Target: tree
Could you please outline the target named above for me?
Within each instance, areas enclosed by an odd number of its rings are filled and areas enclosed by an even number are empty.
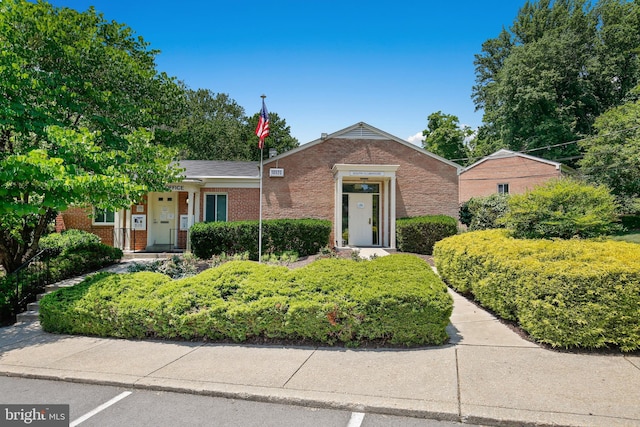
[[[247,142],[245,110],[226,94],[216,94],[209,90],[203,89],[187,90],[187,114],[180,122],[176,135],[177,144],[180,151],[179,158],[186,159],[211,160],[246,160],[250,158],[250,151]]]
[[[640,209],[640,100],[632,100],[601,115],[594,124],[597,133],[595,137],[584,139],[580,144],[585,152],[583,158],[580,162],[581,170],[588,180],[597,184],[606,185],[618,199],[625,211],[636,214]],[[640,94],[640,85],[633,93]]]
[[[428,128],[423,131],[424,138],[423,145],[424,149],[445,158],[450,160],[459,161],[468,157],[468,151],[464,141],[474,133],[468,126],[460,127],[458,117],[453,115],[444,114],[440,111],[428,115]]]
[[[0,263],[9,274],[37,250],[39,239],[56,212],[72,205],[93,204],[102,208],[123,208],[138,200],[146,192],[161,189],[176,177],[177,170],[168,166],[171,155],[160,143],[166,141],[183,111],[183,88],[172,78],[155,70],[156,51],[148,49],[148,44],[123,24],[108,22],[92,8],[82,13],[66,8],[56,8],[41,1],[35,4],[24,0],[3,0],[0,4],[0,168]]]
[[[587,238],[610,234],[618,231],[622,228],[616,223],[617,217],[617,206],[614,198],[605,186],[593,186],[571,178],[562,178],[549,181],[524,194],[513,195],[508,198],[508,209],[502,220],[507,228],[511,229],[515,238],[558,238],[567,239],[576,237]]]
[[[506,194],[493,194],[488,196],[472,198],[461,204],[459,211],[459,219],[461,223],[467,226],[469,231],[481,230],[497,228],[502,228],[505,226],[500,222],[508,210],[508,202],[510,195]]]
[[[603,0],[592,6],[587,0],[540,0],[536,2],[526,2],[519,12],[512,26],[507,30],[503,29],[499,36],[484,43],[481,54],[476,55],[476,84],[473,88],[473,98],[477,109],[484,109],[483,125],[476,146],[477,152],[493,152],[487,146],[530,152],[535,155],[558,160],[572,160],[580,155],[576,144],[567,143],[592,133],[595,118],[604,111],[621,103],[628,92],[640,79],[640,62],[638,58],[640,43],[640,3],[621,0]],[[549,150],[537,150],[537,148],[556,146]]]
[[[269,136],[265,139],[264,156],[268,156],[269,149],[273,148],[280,154],[300,146],[298,140],[290,135],[290,126],[287,125],[285,119],[281,119],[277,113],[273,112],[269,112]],[[258,112],[251,117],[247,119],[247,124],[245,128],[247,135],[247,143],[251,152],[250,160],[260,161],[260,151],[258,147],[258,139],[254,132],[257,126],[260,113]]]

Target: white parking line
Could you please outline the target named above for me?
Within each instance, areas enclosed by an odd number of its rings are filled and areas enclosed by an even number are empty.
[[[357,412],[353,412],[350,419],[348,424],[347,427],[360,427],[363,421],[365,414],[366,413]]]
[[[78,425],[100,412],[116,403],[121,400],[133,393],[130,391],[126,391],[117,396],[105,403],[99,406],[77,419],[70,423],[69,427],[74,427]]]

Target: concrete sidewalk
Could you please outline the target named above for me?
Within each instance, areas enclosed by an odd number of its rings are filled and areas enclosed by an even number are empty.
[[[210,395],[214,396],[458,421],[471,424],[508,425],[640,426],[640,356],[570,354],[547,350],[527,341],[477,306],[452,292],[455,306],[449,329],[451,342],[448,346],[405,350],[267,346],[122,340],[48,334],[43,332],[37,322],[0,328],[0,375],[61,380]]]

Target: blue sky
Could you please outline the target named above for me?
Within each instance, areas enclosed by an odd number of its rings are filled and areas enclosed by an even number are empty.
[[[461,122],[474,128],[481,124],[482,113],[474,111],[471,93],[475,78],[473,61],[483,42],[498,35],[502,28],[510,26],[525,0],[484,0],[433,1],[417,0],[380,1],[326,0],[322,2],[283,0],[266,1],[240,0],[183,1],[51,0],[52,5],[85,11],[91,4],[108,19],[126,24],[158,50],[157,68],[183,81],[192,89],[205,88],[217,93],[226,93],[252,115],[260,110],[260,95],[265,93],[267,108],[286,120],[292,134],[302,144],[362,121],[403,139],[408,139],[426,128],[428,115],[437,111],[458,116]]]

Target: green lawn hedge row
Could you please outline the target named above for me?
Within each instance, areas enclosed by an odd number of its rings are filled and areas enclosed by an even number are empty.
[[[457,220],[451,217],[443,215],[431,215],[425,216],[398,219],[396,222],[396,237],[398,251],[431,255],[435,243],[443,238],[457,234],[458,230],[457,225]]]
[[[637,245],[625,242],[573,240],[521,240],[510,238],[504,230],[490,230],[466,233],[446,239],[436,244],[434,251],[436,265],[443,280],[462,293],[470,293],[484,306],[506,319],[514,320],[537,341],[557,347],[592,349],[617,345],[623,352],[640,349],[640,252]]]
[[[18,308],[16,311],[16,290],[15,277],[0,277],[0,324],[11,323],[15,321],[16,312],[24,311],[28,303],[36,300],[37,295],[44,292],[44,286],[45,282],[53,283],[76,276],[95,271],[120,261],[123,255],[122,250],[100,243],[100,237],[93,234],[78,230],[69,230],[62,233],[54,233],[43,237],[40,241],[39,248],[46,250],[45,257],[47,270],[39,263],[33,263],[20,273]]]
[[[446,331],[452,309],[452,300],[444,285],[427,263],[412,255],[398,254],[363,262],[343,259],[323,259],[296,270],[248,261],[232,261],[189,278],[174,281],[159,273],[143,272],[118,275],[96,275],[71,288],[64,288],[46,296],[40,301],[40,318],[44,330],[51,332],[133,338],[154,338],[198,340],[232,340],[238,342],[258,338],[320,342],[331,345],[339,342],[354,345],[370,342],[408,346],[445,343],[448,339]]]
[[[208,259],[215,255],[226,254],[231,255],[248,252],[250,259],[258,260],[259,221],[237,221],[235,222],[221,222],[195,223],[190,230],[192,250],[197,257],[204,259]],[[294,252],[301,256],[312,255],[318,253],[320,249],[328,245],[331,228],[331,222],[326,220],[308,219],[263,220],[262,254]]]

